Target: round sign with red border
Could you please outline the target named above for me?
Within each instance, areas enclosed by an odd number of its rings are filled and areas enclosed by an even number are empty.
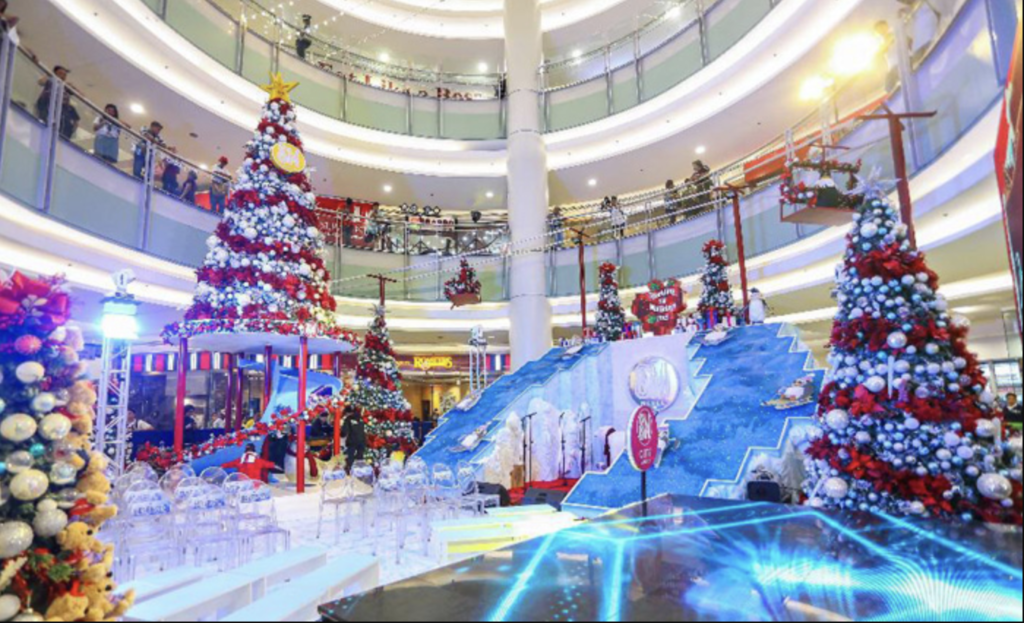
[[[647,472],[655,466],[658,453],[659,433],[656,413],[651,407],[643,406],[636,410],[630,419],[628,451],[630,461],[634,469],[641,472]]]

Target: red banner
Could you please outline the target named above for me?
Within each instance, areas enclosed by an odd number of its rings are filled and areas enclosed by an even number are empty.
[[[1024,225],[1022,214],[1022,193],[1021,148],[1022,126],[1022,65],[1021,61],[1022,47],[1022,30],[1019,24],[1014,55],[1011,63],[1003,114],[1000,126],[996,149],[996,169],[1003,200],[1005,225],[1012,272],[1014,278],[1019,332],[1024,314],[1024,286],[1021,282],[1022,276],[1022,232]]]
[[[685,296],[681,286],[676,280],[671,279],[665,282],[658,280],[652,281],[649,285],[650,292],[638,295],[634,301],[632,308],[633,314],[642,322],[645,331],[660,336],[671,335],[677,326],[680,315],[686,310]]]

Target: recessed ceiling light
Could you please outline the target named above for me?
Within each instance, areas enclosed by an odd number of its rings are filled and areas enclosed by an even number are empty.
[[[130,108],[131,112],[135,114],[142,114],[146,112],[144,106],[138,103],[131,103]]]
[[[393,189],[392,185],[388,184],[384,185],[383,189],[384,193],[389,194],[393,191]]]
[[[702,145],[703,146],[698,146],[696,149],[696,154],[699,155],[703,155],[707,152],[707,148],[706,147]]]
[[[493,199],[495,195],[494,192],[489,191],[486,193],[486,197],[489,199]]]
[[[481,73],[485,73],[489,71],[489,67],[488,63],[484,62],[480,62],[482,63],[479,63],[478,68]]]
[[[391,55],[386,52],[381,52],[380,55],[380,62],[385,63],[390,63],[391,61]]]
[[[208,165],[204,163],[202,163],[201,165],[200,163],[200,168],[204,171],[208,171],[209,169]]]
[[[590,179],[588,183],[590,187],[596,187],[598,183],[598,180],[596,179]]]
[[[582,50],[577,49],[572,52],[572,54],[573,58],[580,58],[583,54]]]

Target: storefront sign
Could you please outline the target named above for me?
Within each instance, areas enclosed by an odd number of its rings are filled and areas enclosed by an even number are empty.
[[[1022,282],[1022,233],[1024,229],[1022,186],[1024,182],[1021,169],[1022,109],[1022,89],[1024,85],[1021,74],[1022,36],[1021,26],[1018,26],[1014,56],[1010,66],[1010,72],[996,149],[996,168],[1004,205],[1004,218],[1013,277],[1014,277],[1018,315],[1018,331],[1024,311],[1024,286]]]
[[[641,322],[645,331],[653,333],[658,336],[671,335],[677,326],[680,315],[686,310],[685,296],[681,286],[678,281],[671,279],[664,282],[658,280],[652,281],[649,285],[649,293],[642,293],[635,299],[632,308],[632,312]]]
[[[286,173],[295,174],[305,171],[306,167],[306,157],[300,149],[289,143],[278,143],[271,149],[271,157],[274,164],[277,168]]]
[[[449,356],[438,356],[432,357],[418,356],[414,358],[413,367],[419,370],[425,371],[442,370],[453,370],[455,366],[454,358]]]
[[[655,466],[658,450],[659,436],[656,413],[652,408],[645,406],[635,410],[629,424],[629,437],[628,452],[630,461],[634,469],[640,472],[647,472]]]

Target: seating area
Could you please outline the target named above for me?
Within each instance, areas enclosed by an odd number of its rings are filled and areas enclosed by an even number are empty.
[[[228,474],[221,468],[211,468],[198,475],[188,466],[176,466],[158,479],[153,469],[145,464],[136,464],[114,483],[114,498],[120,509],[118,519],[111,523],[103,536],[115,544],[117,553],[115,577],[120,582],[130,582],[151,573],[159,573],[185,565],[214,568],[223,572],[239,568],[253,561],[257,554],[268,556],[291,549],[291,534],[278,525],[273,493],[268,484],[252,480],[241,474]]]

